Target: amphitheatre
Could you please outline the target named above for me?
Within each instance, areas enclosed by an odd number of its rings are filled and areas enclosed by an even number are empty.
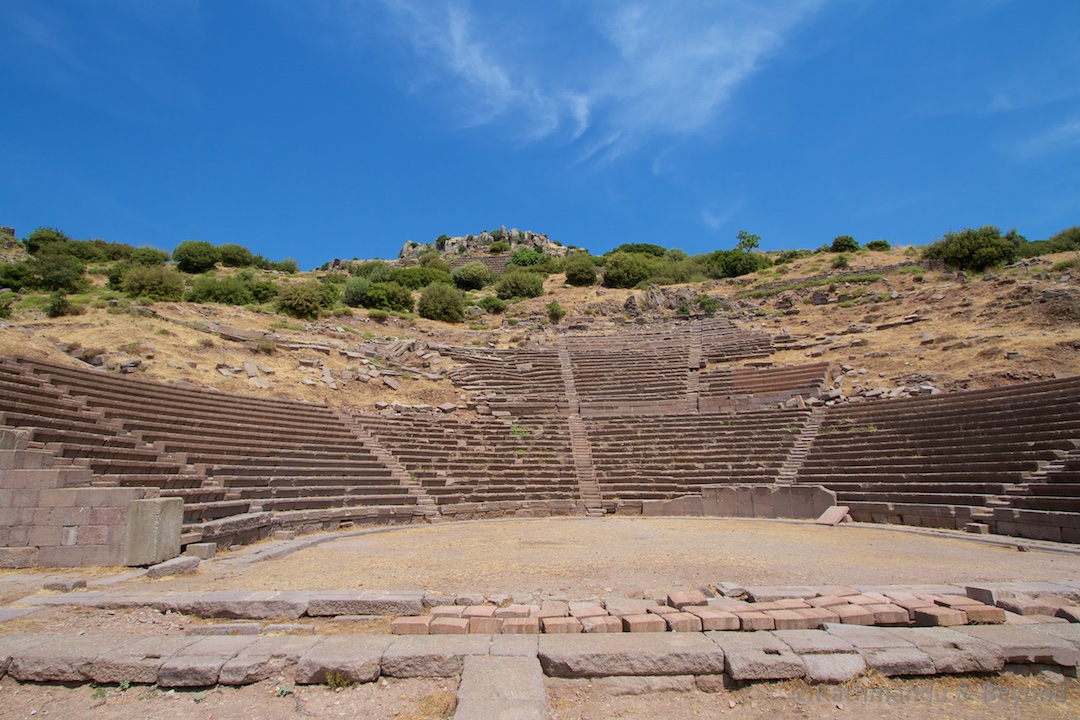
[[[329,716],[350,707],[371,717],[555,717],[813,713],[929,717],[942,709],[918,694],[940,692],[956,717],[981,717],[1006,697],[1020,717],[1074,717],[1080,700],[1080,324],[1080,288],[1060,257],[1034,258],[971,277],[896,249],[854,255],[848,268],[823,268],[814,256],[734,280],[638,289],[572,288],[552,273],[542,296],[513,304],[503,316],[473,315],[467,327],[403,316],[334,316],[301,323],[245,308],[177,302],[107,304],[78,316],[9,318],[0,331],[0,715],[20,718],[49,701],[57,713],[119,718],[170,707],[182,718],[254,708],[265,717]],[[716,298],[711,313],[687,306],[702,295]],[[544,312],[554,298],[566,316]]]

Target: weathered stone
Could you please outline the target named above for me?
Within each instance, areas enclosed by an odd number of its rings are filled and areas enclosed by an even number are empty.
[[[642,615],[625,615],[620,617],[624,631],[632,633],[645,633],[666,632],[668,626],[661,615],[651,613],[647,613]]]
[[[332,637],[324,640],[307,651],[298,660],[295,673],[297,684],[311,684],[326,683],[328,675],[332,673],[346,682],[372,682],[379,676],[382,656],[384,652],[394,640],[393,636],[355,635]]]
[[[89,678],[89,669],[97,657],[104,652],[108,652],[122,645],[125,638],[99,635],[93,636],[51,636],[38,642],[11,649],[7,674],[22,682],[86,682]]]
[[[935,671],[940,674],[958,674],[978,672],[996,672],[1001,670],[1005,661],[1004,653],[999,646],[946,627],[925,627],[921,628],[892,628],[887,630],[929,655],[934,664]]]
[[[771,633],[722,633],[710,632],[705,635],[723,649],[726,661],[725,671],[736,681],[789,679],[803,677],[805,673],[805,666],[801,658],[793,652],[789,646]]]
[[[622,620],[618,617],[606,615],[600,616],[590,616],[581,619],[582,631],[586,633],[619,633],[623,631],[623,627]]]
[[[470,656],[465,659],[462,677],[457,693],[458,705],[454,716],[455,720],[490,720],[494,718],[513,718],[517,720],[546,720],[548,713],[541,666],[535,657],[488,657]]]
[[[1028,626],[1003,626],[999,627],[981,626],[967,626],[962,628],[957,628],[957,632],[974,637],[1000,647],[1005,657],[1005,662],[1027,664],[1049,664],[1075,668],[1080,657],[1080,650],[1074,645],[1066,640],[1036,631]]]
[[[120,646],[98,655],[91,664],[86,673],[89,681],[100,683],[118,683],[127,682],[141,684],[153,684],[157,682],[159,669],[166,661],[199,640],[193,637],[167,636],[161,637],[127,638]]]
[[[391,623],[391,633],[397,635],[427,635],[432,620],[431,616],[404,616],[406,617],[395,618]]]
[[[306,614],[311,617],[341,615],[420,615],[422,611],[423,594],[419,592],[336,591],[315,593],[310,597]]]
[[[724,671],[724,651],[700,634],[676,633],[613,633],[593,635],[542,635],[539,640],[539,656],[546,674],[559,677],[583,677],[621,675],[677,675],[718,674]]]
[[[200,560],[198,557],[182,556],[160,563],[147,568],[146,575],[147,578],[153,580],[171,576],[195,574],[198,570]]]
[[[157,682],[160,687],[203,687],[217,684],[221,667],[255,641],[254,637],[226,637],[205,637],[187,646],[166,660],[159,668]]]
[[[381,673],[386,676],[400,678],[423,677],[449,677],[459,675],[462,671],[465,657],[471,655],[488,655],[489,638],[474,635],[464,638],[441,636],[412,636],[396,638],[382,654],[381,665]]]
[[[279,673],[287,667],[296,663],[299,658],[324,639],[315,637],[289,637],[261,638],[243,649],[233,658],[225,663],[220,669],[218,683],[225,685],[244,685],[256,683],[267,679]]]

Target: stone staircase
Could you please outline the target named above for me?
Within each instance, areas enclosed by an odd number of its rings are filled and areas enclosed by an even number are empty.
[[[777,476],[776,485],[790,485],[797,481],[799,472],[819,431],[824,418],[824,412],[820,410],[813,410],[808,417],[800,435],[789,452]]]
[[[606,512],[603,505],[600,489],[596,477],[592,456],[591,447],[583,420],[578,414],[571,414],[568,418],[571,440],[571,446],[580,495],[585,507],[586,515],[593,517],[603,516]]]

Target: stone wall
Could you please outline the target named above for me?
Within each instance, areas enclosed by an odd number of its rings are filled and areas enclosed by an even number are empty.
[[[720,484],[701,486],[701,493],[667,500],[647,500],[642,502],[642,516],[693,516],[816,519],[828,508],[836,505],[836,493],[819,485],[767,485],[759,484],[739,485]]]

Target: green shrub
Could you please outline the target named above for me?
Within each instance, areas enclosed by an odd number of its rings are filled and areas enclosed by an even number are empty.
[[[447,284],[452,284],[453,280],[449,273],[433,267],[422,267],[394,268],[391,273],[390,281],[413,290],[420,290],[435,282]]]
[[[248,267],[252,265],[254,261],[254,257],[249,249],[240,245],[231,243],[221,245],[218,249],[221,263],[227,267]]]
[[[841,253],[834,258],[831,264],[833,269],[845,269],[851,266],[848,256],[845,254]]]
[[[86,288],[85,265],[80,259],[72,255],[60,254],[54,254],[51,250],[45,249],[29,260],[30,275],[36,288],[47,291],[53,291],[65,293],[75,293],[80,292]]]
[[[543,254],[531,248],[522,248],[513,252],[507,262],[507,266],[527,267],[534,266],[540,263],[543,259]]]
[[[27,260],[13,263],[0,262],[0,288],[6,288],[18,292],[27,289],[35,289],[36,280],[33,276],[31,263]]]
[[[170,254],[166,251],[148,246],[144,246],[136,249],[132,252],[128,259],[130,263],[135,265],[152,266],[163,265],[171,259]]]
[[[554,324],[558,324],[562,318],[566,316],[566,310],[556,301],[551,301],[546,307],[549,320]]]
[[[878,239],[866,243],[865,248],[872,251],[889,251],[891,247],[890,243],[886,240],[882,239]]]
[[[606,258],[603,282],[604,287],[615,288],[633,288],[650,277],[650,270],[647,260],[640,254],[632,254],[619,251],[612,254]]]
[[[172,254],[174,260],[181,271],[190,274],[200,274],[212,269],[221,259],[220,250],[208,242],[192,240],[187,240],[180,243],[174,250]]]
[[[846,235],[836,236],[830,247],[830,251],[834,253],[853,252],[859,250],[859,244],[852,236]]]
[[[663,257],[668,253],[666,249],[659,245],[646,243],[624,243],[612,250],[609,254],[622,253],[651,255],[655,257]]]
[[[151,301],[179,301],[183,299],[184,291],[184,278],[175,268],[162,265],[152,266],[136,264],[128,268],[121,277],[120,284],[120,289],[132,298],[144,298]]]
[[[720,302],[715,298],[705,294],[698,295],[697,302],[699,308],[707,315],[712,315],[716,313],[720,306]]]
[[[361,263],[352,267],[352,275],[366,278],[373,283],[384,282],[390,282],[393,268],[383,261],[379,260],[374,260]]]
[[[411,313],[414,308],[412,294],[408,289],[394,282],[387,282],[383,283],[373,283],[365,294],[361,306],[370,309],[381,309],[396,312]]]
[[[368,318],[374,321],[382,323],[386,321],[391,316],[387,311],[378,309],[370,309],[368,312]]]
[[[457,323],[463,321],[465,308],[464,293],[449,284],[437,282],[429,285],[422,291],[417,307],[417,313],[422,317],[429,319],[452,323]]]
[[[502,300],[495,296],[487,296],[476,303],[476,306],[482,308],[490,314],[503,313],[506,308],[506,303]]]
[[[209,274],[205,274],[196,278],[186,297],[188,302],[199,303],[212,303],[236,306],[241,306],[254,303],[256,298],[246,283],[234,276],[219,279]]]
[[[318,318],[321,310],[324,306],[325,296],[322,284],[314,279],[288,285],[281,290],[276,299],[276,306],[279,312],[300,319],[314,320]]]
[[[998,227],[988,225],[978,229],[966,229],[959,232],[948,232],[939,240],[926,247],[923,252],[923,257],[930,259],[941,259],[950,268],[978,272],[1014,261],[1018,254],[1018,244],[1013,239],[1019,237],[1014,231],[1003,237]]]
[[[811,256],[813,253],[812,251],[799,249],[800,250],[788,250],[779,252],[776,257],[775,262],[776,265],[784,264],[792,261]]]
[[[63,244],[70,242],[70,238],[63,232],[55,228],[39,227],[32,232],[26,239],[26,249],[30,254],[35,255],[45,247],[50,245]]]
[[[449,263],[436,251],[429,251],[422,254],[419,258],[419,262],[422,267],[427,267],[449,273],[451,270]]]
[[[718,250],[704,256],[703,262],[705,271],[709,277],[718,278],[726,278],[739,277],[768,267],[772,264],[768,256],[759,253],[736,250]]]
[[[342,300],[347,306],[354,307],[362,307],[364,298],[372,283],[366,277],[356,276],[346,281]]]
[[[489,246],[488,251],[492,254],[496,254],[509,251],[510,247],[509,243],[500,240],[494,242]]]
[[[564,265],[567,283],[573,286],[583,287],[595,284],[597,280],[596,267],[591,257],[586,253],[575,253],[566,258]]]
[[[0,294],[0,319],[6,319],[11,316],[12,306],[18,301],[19,297],[15,292],[8,292],[6,293]]]
[[[499,298],[505,300],[516,298],[531,298],[540,296],[543,292],[543,280],[539,275],[519,269],[515,269],[505,274],[496,286],[496,293]]]
[[[452,271],[451,275],[455,285],[463,290],[480,290],[495,280],[494,273],[480,261],[473,261],[459,267]]]
[[[44,309],[45,314],[50,318],[54,318],[71,315],[78,315],[84,312],[83,306],[73,303],[67,296],[59,292],[52,294]]]

